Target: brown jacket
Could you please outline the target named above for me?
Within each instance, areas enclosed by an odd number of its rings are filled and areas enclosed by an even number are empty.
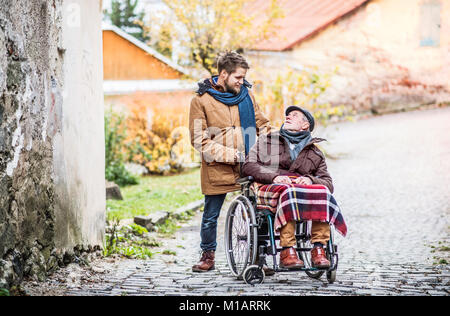
[[[237,151],[244,152],[244,146],[242,135],[238,106],[228,106],[216,100],[210,94],[206,93],[202,95],[197,95],[192,99],[190,107],[189,120],[191,139],[191,143],[194,148],[200,152],[202,161],[201,166],[201,185],[203,194],[208,195],[216,195],[239,190],[240,186],[235,182],[239,177],[239,164],[235,157]],[[270,131],[270,127],[268,119],[264,116],[256,102],[254,96],[249,92],[253,102],[255,113],[257,135],[266,133]]]
[[[291,160],[288,144],[282,136],[277,131],[258,138],[257,142],[250,151],[243,166],[242,174],[245,176],[253,176],[257,182],[266,184],[273,183],[273,179],[277,176],[293,173],[311,178],[313,184],[319,184],[327,186],[332,194],[333,189],[332,179],[327,170],[327,167],[323,153],[314,144],[325,140],[320,138],[313,138],[299,154],[295,161]]]

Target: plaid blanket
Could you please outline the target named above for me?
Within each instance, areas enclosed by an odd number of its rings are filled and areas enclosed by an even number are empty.
[[[274,224],[276,232],[288,222],[293,220],[297,221],[302,220],[327,222],[334,225],[336,229],[341,235],[346,236],[347,232],[347,228],[341,211],[334,198],[326,186],[320,185],[279,184],[261,184],[256,182],[252,184],[256,197],[258,210],[269,210],[276,215]]]

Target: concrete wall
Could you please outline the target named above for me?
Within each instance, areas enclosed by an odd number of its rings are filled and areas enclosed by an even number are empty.
[[[289,66],[299,69],[317,67],[319,72],[330,73],[338,66],[338,71],[326,96],[327,100],[337,104],[346,104],[360,110],[380,109],[388,107],[438,102],[449,102],[450,78],[450,1],[431,0],[441,4],[441,21],[440,42],[437,47],[425,47],[420,45],[422,28],[421,5],[429,0],[373,0],[358,9],[309,39],[304,41],[291,50],[279,53],[273,52],[249,52],[253,64],[262,66],[266,73],[275,73],[278,69]]]
[[[103,80],[102,61],[101,1],[95,0],[64,0],[63,11],[62,44],[65,50],[64,77],[64,98],[61,124],[63,129],[54,140],[54,160],[56,193],[59,201],[56,217],[56,247],[72,247],[78,244],[102,244],[105,221],[105,201],[104,156],[104,113],[102,84]]]
[[[101,36],[101,1],[93,0],[72,1],[68,0],[0,0],[0,288],[19,282],[26,275],[33,275],[42,280],[48,271],[56,268],[74,248],[81,249],[102,244],[105,216],[104,150],[103,123]]]

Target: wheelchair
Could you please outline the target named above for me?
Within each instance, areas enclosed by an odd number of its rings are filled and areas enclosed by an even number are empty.
[[[312,250],[311,239],[311,221],[297,222],[295,235],[297,241],[296,250],[305,264],[305,268],[289,269],[280,267],[277,260],[277,254],[283,249],[275,242],[281,238],[275,234],[273,225],[275,216],[272,212],[265,210],[256,210],[256,198],[252,189],[253,177],[245,177],[238,180],[241,187],[241,194],[231,201],[227,214],[224,235],[225,251],[228,265],[233,275],[248,284],[254,285],[263,283],[265,278],[263,267],[266,263],[266,256],[273,256],[273,271],[280,272],[305,271],[308,276],[318,280],[325,272],[328,283],[335,282],[338,263],[337,245],[334,244],[334,227],[330,224],[330,239],[325,249],[331,267],[322,269],[312,267],[310,250]]]

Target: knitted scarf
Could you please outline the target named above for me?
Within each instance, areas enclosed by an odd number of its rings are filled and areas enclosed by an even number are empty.
[[[292,160],[295,161],[299,154],[304,148],[311,140],[312,139],[310,131],[306,131],[292,132],[284,129],[284,123],[280,130],[280,135],[289,143],[290,155]],[[293,146],[290,145],[292,144]]]
[[[245,154],[247,155],[250,149],[256,143],[256,122],[254,109],[252,100],[249,94],[248,88],[251,88],[251,84],[244,80],[244,83],[241,87],[240,92],[236,95],[229,92],[221,92],[214,89],[211,85],[210,79],[199,82],[199,88],[197,92],[200,95],[207,93],[223,104],[230,106],[238,105],[241,127],[243,129],[243,133],[245,148]],[[218,76],[212,76],[213,83],[217,83]]]

